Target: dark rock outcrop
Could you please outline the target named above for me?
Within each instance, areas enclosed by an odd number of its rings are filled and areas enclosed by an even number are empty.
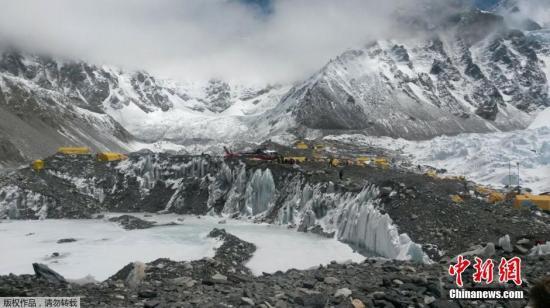
[[[35,263],[33,263],[32,265],[36,276],[38,278],[46,280],[48,283],[57,284],[62,284],[67,283],[67,282],[64,277],[59,274],[51,269],[47,266],[43,264]]]
[[[144,220],[134,216],[128,215],[122,215],[122,216],[110,218],[109,221],[119,223],[123,228],[127,230],[146,229],[153,227],[156,223],[154,222]]]

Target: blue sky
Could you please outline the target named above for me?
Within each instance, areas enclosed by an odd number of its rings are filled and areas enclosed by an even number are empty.
[[[273,0],[238,0],[240,1],[248,4],[255,5],[259,7],[265,12],[271,12],[271,4]],[[473,3],[473,4],[482,9],[489,9],[493,7],[500,2],[502,1],[500,0],[470,0],[474,2]]]
[[[492,8],[502,0],[474,0],[474,4],[480,8],[483,9],[490,9]]]
[[[254,5],[258,7],[263,11],[261,12],[267,13],[271,12],[272,7],[271,6],[271,0],[238,0],[240,1],[247,4]]]

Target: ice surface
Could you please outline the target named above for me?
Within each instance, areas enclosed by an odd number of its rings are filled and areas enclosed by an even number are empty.
[[[220,243],[205,236],[215,227],[220,228],[215,217],[196,217],[172,215],[156,215],[150,219],[162,223],[172,222],[183,216],[184,222],[176,226],[165,226],[142,230],[126,231],[116,224],[102,220],[52,220],[30,221],[1,221],[0,226],[0,240],[2,247],[0,274],[32,274],[32,262],[43,262],[69,279],[79,279],[90,274],[98,280],[104,280],[129,263],[135,261],[149,262],[165,256],[174,260],[190,260],[214,256],[214,248]],[[304,269],[328,263],[332,260],[343,262],[350,260],[360,262],[365,258],[355,252],[347,245],[332,239],[326,239],[315,235],[295,232],[284,227],[228,220],[222,227],[244,240],[254,243],[258,248],[248,265],[254,273],[271,272],[293,268]],[[63,238],[76,238],[76,242],[57,245],[56,241]],[[55,259],[50,256],[57,251],[61,256]]]
[[[539,114],[530,126],[529,128],[534,129],[542,127],[550,127],[550,108],[548,108],[539,113]]]
[[[264,170],[258,169],[254,174],[249,182],[246,192],[246,206],[247,214],[252,215],[257,215],[265,212],[274,205],[276,189],[272,174],[269,168]]]
[[[550,241],[544,244],[540,245],[538,245],[532,248],[530,254],[532,256],[536,256],[549,255],[550,253]]]
[[[471,180],[484,184],[500,187],[510,184],[509,170],[512,174],[512,185],[517,185],[517,163],[519,163],[520,171],[520,184],[525,187],[529,187],[536,193],[550,191],[550,126],[542,126],[538,128],[518,131],[481,134],[462,134],[455,136],[444,136],[425,141],[412,141],[383,137],[379,138],[362,135],[351,135],[331,136],[325,137],[329,139],[352,143],[356,145],[381,147],[393,150],[401,154],[407,160],[412,161],[414,165],[428,165],[438,168],[446,169],[449,175],[462,175]],[[546,115],[541,114],[538,118],[543,119]]]

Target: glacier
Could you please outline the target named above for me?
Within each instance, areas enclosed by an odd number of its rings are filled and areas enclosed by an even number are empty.
[[[357,192],[337,192],[333,182],[310,183],[304,174],[298,171],[282,174],[269,168],[251,168],[243,163],[215,158],[148,153],[139,155],[131,155],[129,159],[116,164],[95,166],[92,161],[85,160],[78,165],[80,172],[78,176],[61,160],[59,168],[51,161],[52,170],[45,173],[60,183],[75,188],[52,195],[42,182],[8,185],[0,188],[0,217],[23,218],[89,218],[99,211],[131,212],[140,211],[167,213],[210,215],[215,217],[238,218],[253,222],[266,223],[289,227],[303,233],[313,233],[329,238],[335,238],[350,245],[359,251],[394,259],[428,262],[420,246],[412,242],[406,234],[400,234],[389,216],[380,212],[377,187],[366,183],[363,189]]]
[[[484,134],[462,134],[455,136],[444,136],[425,141],[411,141],[402,139],[384,138],[375,138],[363,135],[353,135],[327,136],[326,139],[352,143],[357,145],[382,147],[393,151],[405,161],[411,162],[414,166],[419,165],[427,165],[440,169],[446,169],[448,175],[463,176],[478,183],[498,187],[502,187],[506,185],[517,185],[518,180],[521,186],[531,188],[534,192],[539,193],[550,191],[550,122],[547,117],[548,110],[541,113],[530,129],[508,132],[500,132]],[[517,178],[517,166],[519,162],[520,179]]]
[[[368,185],[359,193],[335,193],[331,183],[311,186],[300,176],[296,176],[287,181],[280,193],[276,191],[272,174],[269,169],[254,171],[244,192],[245,206],[240,212],[244,217],[266,218],[276,224],[294,227],[303,232],[312,231],[326,236],[333,237],[354,247],[376,255],[399,260],[411,260],[421,262],[429,262],[429,258],[422,250],[421,246],[415,243],[405,234],[399,234],[398,229],[387,214],[381,214],[377,206],[378,189],[372,185]],[[237,197],[243,195],[243,185],[238,183],[243,180],[242,171],[237,185],[239,192],[233,190],[222,212],[228,214],[238,212],[239,208],[235,206]],[[273,203],[280,194],[284,199],[278,204]]]

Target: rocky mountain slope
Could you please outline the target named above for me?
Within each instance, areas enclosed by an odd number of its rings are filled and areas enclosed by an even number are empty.
[[[81,61],[69,61],[24,53],[4,48],[0,60],[0,164],[14,162],[50,155],[60,146],[85,145],[97,150],[131,151],[136,148],[147,147],[147,143],[174,138],[181,142],[208,137],[199,134],[195,135],[185,133],[201,126],[206,130],[214,126],[214,122],[223,111],[230,116],[256,112],[266,106],[261,103],[277,87],[255,88],[233,88],[225,82],[213,80],[206,83],[184,84],[160,80],[144,72],[123,72],[116,68],[92,65]],[[226,130],[233,125],[229,122]],[[211,133],[216,136],[216,129]]]
[[[547,30],[525,31],[512,29],[504,18],[493,13],[471,10],[454,15],[437,26],[413,23],[415,31],[407,37],[373,42],[359,49],[347,51],[333,60],[311,77],[294,85],[274,86],[259,85],[250,86],[230,84],[220,80],[191,83],[180,83],[158,79],[145,72],[124,72],[112,67],[98,66],[80,61],[69,61],[17,52],[3,48],[0,63],[0,164],[37,158],[53,153],[59,145],[86,145],[98,150],[128,151],[152,147],[151,143],[165,142],[158,147],[178,150],[191,145],[201,152],[208,146],[239,141],[257,142],[282,136],[314,136],[345,132],[359,132],[371,135],[422,139],[468,132],[508,131],[527,127],[536,113],[550,105],[548,77],[550,73],[550,41]]]
[[[357,50],[351,50],[334,59],[315,75],[303,83],[293,88],[281,104],[288,115],[293,117],[299,125],[310,129],[329,130],[359,130],[372,135],[382,135],[412,139],[422,139],[444,134],[455,134],[463,132],[484,132],[525,128],[530,121],[530,113],[549,106],[547,68],[550,64],[543,61],[546,50],[540,41],[518,30],[509,29],[502,18],[494,14],[475,10],[455,16],[444,26],[422,39],[417,38],[382,41],[376,42]]]

